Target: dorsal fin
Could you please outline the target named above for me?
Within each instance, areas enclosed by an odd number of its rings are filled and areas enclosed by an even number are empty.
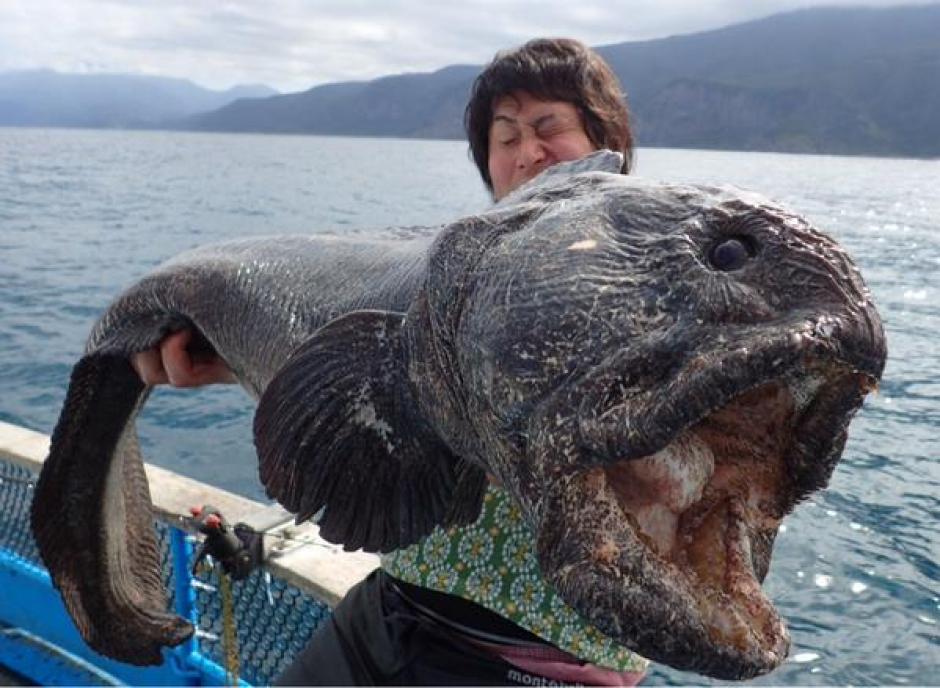
[[[573,175],[591,172],[602,172],[614,174],[620,173],[623,167],[624,157],[620,152],[603,149],[589,154],[579,159],[557,163],[548,168],[501,199],[497,206],[508,206],[525,200],[544,189],[551,187]]]

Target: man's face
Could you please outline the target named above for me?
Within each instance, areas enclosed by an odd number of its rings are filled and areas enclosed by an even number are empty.
[[[545,101],[536,99],[526,92],[517,91],[496,100],[493,107],[493,118],[489,134],[489,159],[488,168],[492,182],[494,199],[498,200],[554,163],[578,159],[597,149],[586,134],[579,112],[572,103],[564,101]]]

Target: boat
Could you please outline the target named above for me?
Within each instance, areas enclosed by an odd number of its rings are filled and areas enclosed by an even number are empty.
[[[111,660],[95,652],[82,640],[42,564],[29,527],[30,502],[36,478],[49,449],[49,436],[0,420],[0,682],[28,685],[172,685],[177,686],[268,685],[287,667],[350,587],[380,565],[376,555],[347,551],[322,539],[315,524],[294,525],[293,516],[277,505],[261,503],[146,463],[158,536],[163,552],[163,576],[171,609],[193,623],[196,633],[182,645],[164,650],[163,664],[143,668]],[[205,539],[197,515],[207,505],[246,532],[260,535],[259,565],[238,581],[225,573],[219,561],[193,569]]]

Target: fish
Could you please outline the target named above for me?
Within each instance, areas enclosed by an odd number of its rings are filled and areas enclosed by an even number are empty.
[[[469,524],[478,516],[488,480],[503,486],[530,528],[542,577],[586,620],[619,643],[656,662],[722,679],[743,679],[767,673],[784,661],[791,645],[786,623],[762,589],[780,523],[799,503],[826,486],[844,450],[850,422],[881,377],[887,354],[885,331],[869,290],[847,252],[809,220],[763,195],[731,186],[671,183],[621,175],[618,155],[604,150],[579,161],[554,166],[482,213],[392,239],[313,235],[237,240],[192,250],[164,264],[122,293],[100,318],[73,373],[32,504],[32,528],[43,560],[86,642],[100,653],[133,664],[159,664],[162,650],[192,635],[190,623],[168,612],[149,496],[134,421],[149,392],[130,365],[130,358],[184,327],[225,362],[258,403],[252,427],[265,492],[302,520],[316,519],[322,536],[351,550],[386,552],[415,543],[437,526]]]

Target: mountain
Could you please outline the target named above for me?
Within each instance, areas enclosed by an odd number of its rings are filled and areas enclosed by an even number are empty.
[[[639,145],[851,154],[940,157],[940,4],[886,8],[815,8],[786,13],[707,32],[599,47],[627,89]],[[463,138],[461,118],[470,85],[480,66],[452,66],[431,73],[390,76],[367,82],[346,82],[318,86],[305,92],[232,103],[216,111],[193,116],[176,125],[195,130],[277,132],[441,138]]]
[[[714,31],[647,42],[618,44],[599,49],[627,87],[636,116],[638,136],[643,145],[725,148],[803,152],[891,154],[910,156],[940,156],[940,4],[911,7],[838,9],[820,8],[783,14]]]
[[[234,102],[216,111],[194,116],[182,123],[181,127],[202,130],[241,132],[253,131],[436,138],[459,138],[463,136],[461,120],[470,84],[480,70],[480,66],[451,66],[429,74],[423,73],[388,76],[368,82],[346,82],[321,85],[301,93],[283,95],[259,100]]]
[[[62,74],[47,69],[0,73],[0,125],[11,126],[143,127],[219,108],[237,99],[266,97],[278,93],[265,86],[239,86],[223,91],[208,90],[186,80],[161,77],[115,74]]]

